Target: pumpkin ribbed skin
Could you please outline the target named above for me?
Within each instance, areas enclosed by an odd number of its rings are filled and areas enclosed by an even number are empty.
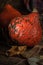
[[[39,20],[39,16],[37,12],[32,12],[31,14],[24,16],[14,18],[10,23],[8,27],[9,31],[9,34],[12,40],[16,40],[20,43],[18,44],[24,44],[29,46],[33,46],[39,43],[40,39],[41,41],[42,32]]]

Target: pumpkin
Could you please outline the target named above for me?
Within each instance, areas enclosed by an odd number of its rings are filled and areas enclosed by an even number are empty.
[[[9,21],[15,17],[20,16],[21,16],[21,13],[14,8],[9,4],[6,4],[3,10],[0,15],[0,22],[2,27],[4,27],[8,25]]]
[[[19,42],[20,45],[24,45],[31,46],[37,45],[40,41],[42,36],[42,31],[39,18],[39,15],[37,11],[35,13],[35,11],[27,15],[22,15],[24,16],[14,18],[10,23],[8,27],[9,33],[9,35],[13,41],[15,40]]]

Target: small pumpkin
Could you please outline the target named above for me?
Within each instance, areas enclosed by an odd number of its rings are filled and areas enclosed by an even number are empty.
[[[9,32],[9,36],[10,36],[12,40],[15,40],[19,42],[19,44],[23,45],[32,46],[33,46],[39,43],[41,39],[42,35],[42,30],[40,24],[39,15],[37,11],[35,12],[36,11],[33,12],[28,15],[26,15],[19,17],[14,18],[10,23],[8,27]]]
[[[2,27],[6,27],[4,26],[8,25],[9,21],[15,17],[20,16],[21,16],[21,13],[14,8],[9,4],[6,4],[3,10],[0,15],[0,22]]]

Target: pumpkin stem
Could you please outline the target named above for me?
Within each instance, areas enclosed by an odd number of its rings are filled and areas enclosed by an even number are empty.
[[[38,11],[35,7],[32,12],[38,12]]]

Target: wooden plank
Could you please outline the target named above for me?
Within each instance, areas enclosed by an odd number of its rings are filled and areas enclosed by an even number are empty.
[[[40,51],[43,47],[43,45],[37,45],[35,46],[29,51],[24,52],[22,55],[24,57],[28,58],[38,55]]]

